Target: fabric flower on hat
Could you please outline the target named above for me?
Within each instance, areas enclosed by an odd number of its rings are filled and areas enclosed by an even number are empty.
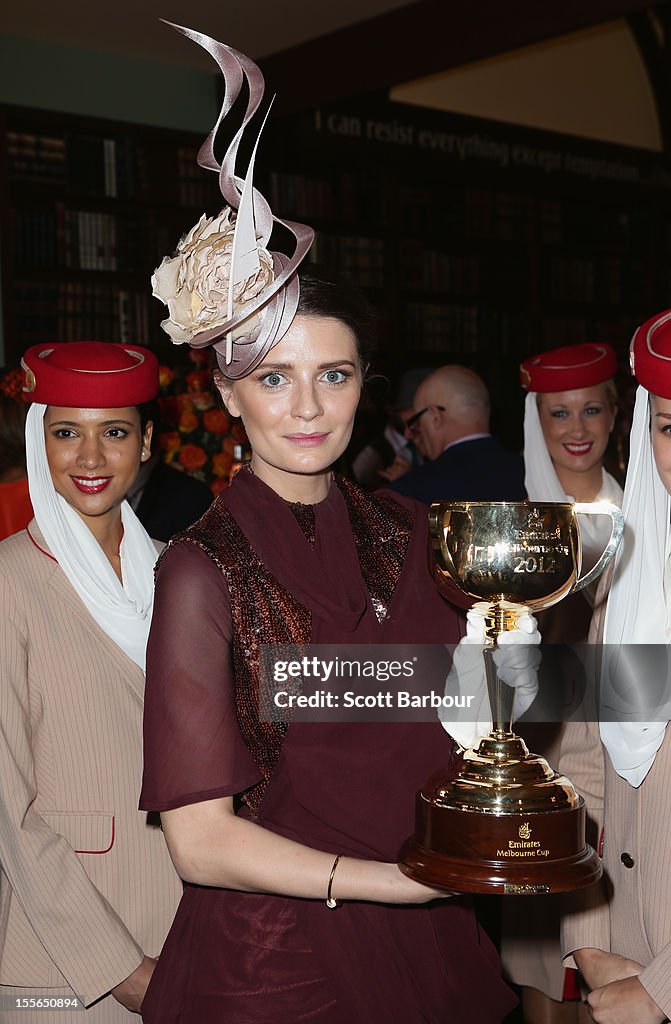
[[[235,165],[242,136],[263,102],[265,85],[262,73],[252,61],[229,46],[184,26],[171,26],[207,51],[221,70],[224,80],[224,96],[218,119],[198,151],[198,166],[218,174],[220,191],[226,205],[215,218],[202,217],[181,240],[175,255],[164,259],[152,277],[153,294],[168,306],[169,316],[161,325],[175,344],[187,343],[197,348],[213,347],[220,370],[231,379],[239,379],[250,373],[288,330],[297,311],[300,287],[296,271],[311,246],[315,233],[309,226],[275,217],[267,200],[253,184],[254,165],[260,132],[254,144],[244,178],[239,175]],[[220,164],[215,153],[215,140],[223,119],[238,117],[243,108],[235,102],[243,92],[247,97],[246,109]],[[271,252],[268,247],[275,224],[284,227],[293,238],[293,253]]]
[[[228,297],[236,216],[227,206],[216,217],[208,218],[203,214],[197,224],[179,241],[175,257],[165,257],[152,276],[152,294],[168,305],[169,317],[160,324],[175,344],[191,343],[200,332],[221,326],[228,321]],[[259,267],[256,272],[235,284],[233,291],[234,312],[238,313],[274,280],[272,257],[266,249],[258,245]],[[248,321],[232,331],[233,337],[249,334],[254,325]]]

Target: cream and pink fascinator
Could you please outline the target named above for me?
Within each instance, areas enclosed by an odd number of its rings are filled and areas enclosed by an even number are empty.
[[[216,172],[226,205],[215,218],[203,216],[180,241],[174,256],[164,258],[152,277],[153,294],[168,306],[169,316],[160,324],[175,344],[187,343],[196,349],[213,345],[220,368],[228,378],[238,379],[250,373],[289,329],[295,315],[299,297],[299,283],[296,271],[312,244],[315,232],[307,225],[275,218],[266,199],[253,185],[253,171],[262,124],[243,180],[235,174],[236,156],[245,130],[264,98],[264,78],[258,67],[243,54],[198,32],[176,25],[171,26],[205,49],[214,58],[224,77],[225,95],[217,121],[200,148],[197,161],[202,168]],[[219,129],[246,85],[248,92],[246,111],[220,165],[216,159],[213,146]],[[274,224],[282,225],[295,237],[293,255],[268,250]]]

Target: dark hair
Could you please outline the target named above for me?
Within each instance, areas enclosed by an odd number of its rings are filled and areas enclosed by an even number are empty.
[[[155,429],[158,429],[158,425],[160,418],[160,408],[155,398],[143,403],[139,404],[135,406],[140,416],[141,432],[143,435],[149,422],[153,423]]]
[[[0,392],[0,473],[19,467],[25,468],[26,464],[25,443],[25,422],[27,411],[27,406],[22,400],[9,397]]]
[[[340,321],[350,328],[355,338],[358,353],[364,370],[369,364],[374,347],[375,312],[367,298],[353,283],[322,267],[314,264],[310,264],[299,270],[300,294],[297,312],[299,314],[329,317]]]

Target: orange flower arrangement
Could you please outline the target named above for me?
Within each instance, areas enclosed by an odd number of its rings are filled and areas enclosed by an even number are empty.
[[[206,430],[216,435],[225,435],[231,428],[231,421],[226,412],[222,409],[212,409],[204,413],[203,422]]]
[[[223,477],[219,477],[212,481],[210,486],[213,494],[216,496],[226,489],[228,485],[228,480]]]
[[[174,376],[174,372],[170,367],[163,365],[159,365],[159,386],[162,388],[167,388],[170,384]]]
[[[200,424],[199,418],[194,411],[186,409],[181,415],[179,421],[179,431],[186,434],[191,433],[197,430]]]
[[[233,461],[232,456],[229,452],[223,451],[212,456],[212,470],[216,478],[227,478]]]
[[[179,450],[178,459],[185,469],[192,472],[203,468],[208,460],[208,458],[202,447],[194,444],[186,444]]]
[[[181,446],[181,438],[179,432],[175,431],[171,431],[159,435],[158,442],[160,449],[169,453],[173,453],[179,450]]]
[[[165,373],[161,372],[161,389],[158,400],[162,421],[158,441],[164,460],[178,469],[206,482],[216,496],[227,486],[233,459],[233,445],[248,443],[241,421],[231,419],[227,412],[217,404],[219,400],[211,383],[210,373],[207,367],[210,353],[192,349],[189,353],[190,362],[196,366],[178,366]]]

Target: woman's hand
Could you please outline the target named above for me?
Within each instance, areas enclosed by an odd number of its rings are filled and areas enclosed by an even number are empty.
[[[483,653],[487,648],[485,605],[480,604],[473,607],[467,614],[467,632],[454,649],[452,665],[446,681],[445,694],[462,698],[457,710],[441,710],[438,715],[444,728],[462,748],[475,747],[481,739],[491,731],[492,724]],[[525,606],[507,606],[517,611],[514,629],[502,632],[492,653],[498,677],[515,690],[515,718],[524,713],[535,699],[538,689],[537,671],[541,658],[539,647],[541,639],[536,620]]]
[[[405,875],[397,865],[393,865],[400,877],[397,881],[399,885],[399,899],[395,901],[411,904],[417,904],[429,902],[433,900],[447,898],[461,894],[453,890],[439,889],[416,881]]]
[[[359,899],[398,904],[422,904],[438,899],[444,899],[459,894],[451,890],[438,889],[413,880],[401,871],[399,864],[375,861],[365,861],[349,857],[341,857],[332,884],[332,894],[335,899],[347,899],[345,893],[353,891],[363,884],[372,895],[355,897]]]
[[[627,977],[591,991],[587,1000],[591,1017],[598,1024],[663,1024],[667,1019],[666,1015],[648,993],[641,983],[638,977]]]
[[[591,1018],[598,1024],[661,1024],[667,1019],[665,1014],[655,1002],[637,978],[644,966],[631,959],[595,948],[590,947],[574,951],[573,958],[590,991],[587,1001]]]
[[[574,951],[573,958],[585,982],[588,989],[592,990],[601,988],[613,982],[638,975],[643,969],[642,965],[625,957],[595,948],[590,947]]]
[[[138,1014],[154,970],[157,963],[156,959],[144,956],[143,960],[136,970],[123,981],[112,989],[111,993],[118,1002],[131,1012]]]

